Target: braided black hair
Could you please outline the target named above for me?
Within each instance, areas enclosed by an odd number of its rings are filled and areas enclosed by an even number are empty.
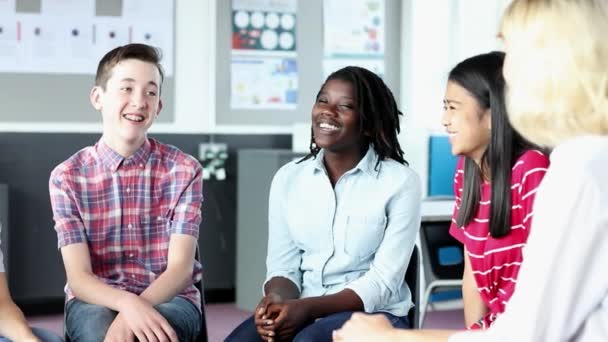
[[[379,158],[376,164],[376,169],[381,160],[391,158],[402,164],[408,164],[403,156],[403,152],[398,139],[400,128],[399,116],[404,115],[398,108],[397,104],[392,92],[386,85],[382,79],[374,73],[364,68],[353,66],[348,66],[330,74],[317,94],[317,99],[327,83],[332,80],[338,80],[350,83],[353,87],[356,110],[359,115],[360,134],[364,137],[362,149],[371,143]],[[316,157],[321,148],[315,144],[314,134],[311,127],[310,152],[298,162]]]

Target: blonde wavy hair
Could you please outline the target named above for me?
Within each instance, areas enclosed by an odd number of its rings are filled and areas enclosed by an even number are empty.
[[[583,135],[608,135],[608,0],[513,0],[503,16],[500,35],[504,38],[507,55],[504,70],[508,86],[507,95],[508,113],[513,126],[525,137],[538,145],[552,147],[567,139]]]

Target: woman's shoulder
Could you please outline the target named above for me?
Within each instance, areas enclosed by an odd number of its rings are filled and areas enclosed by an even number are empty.
[[[523,152],[517,159],[513,167],[513,170],[520,168],[529,170],[538,167],[548,167],[550,162],[548,155],[541,151],[536,149],[531,149]]]
[[[512,168],[512,176],[514,180],[520,180],[525,177],[531,173],[535,173],[539,172],[543,174],[546,172],[550,164],[550,159],[546,154],[538,150],[533,149],[527,150],[521,154],[514,164]]]

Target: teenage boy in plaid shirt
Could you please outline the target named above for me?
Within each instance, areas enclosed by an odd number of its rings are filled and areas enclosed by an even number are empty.
[[[200,294],[194,285],[201,277],[201,265],[194,259],[201,219],[200,210],[202,198],[202,168],[194,158],[173,147],[147,137],[147,131],[163,108],[160,96],[163,76],[159,53],[155,48],[141,44],[129,44],[110,51],[101,60],[98,66],[95,85],[90,93],[91,104],[102,114],[103,130],[101,138],[95,145],[84,148],[56,167],[51,173],[49,187],[58,241],[67,275],[65,320],[67,336],[73,341],[182,341],[194,341],[201,328]]]

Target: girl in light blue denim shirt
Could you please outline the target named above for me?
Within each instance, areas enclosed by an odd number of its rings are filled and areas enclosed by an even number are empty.
[[[312,134],[309,154],[301,160],[284,165],[274,177],[269,198],[269,239],[267,261],[267,279],[264,285],[264,294],[255,313],[232,332],[226,341],[330,341],[333,330],[339,328],[355,312],[382,313],[397,327],[408,327],[407,314],[412,305],[410,291],[403,279],[420,225],[420,180],[416,173],[408,167],[398,140],[400,112],[391,91],[377,75],[360,67],[347,67],[332,73],[321,87],[312,110]]]

